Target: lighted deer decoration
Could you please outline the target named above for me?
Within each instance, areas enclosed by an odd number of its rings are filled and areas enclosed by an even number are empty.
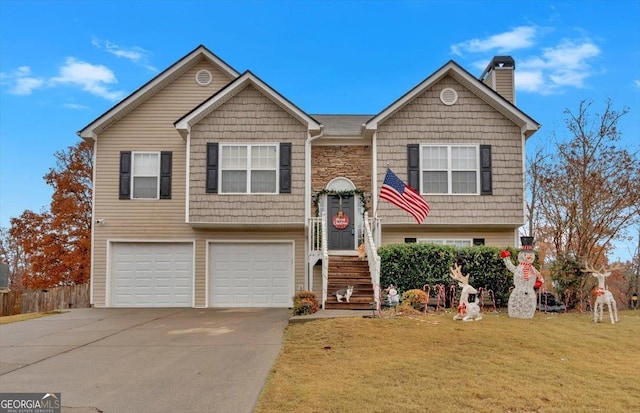
[[[622,268],[618,265],[608,268],[603,267],[597,270],[587,264],[583,270],[583,272],[588,272],[598,279],[598,286],[594,293],[596,297],[595,305],[593,306],[594,310],[594,322],[603,321],[604,304],[607,304],[612,325],[613,324],[618,321],[617,304],[612,294],[605,285],[606,278],[610,276],[612,271]]]
[[[475,300],[475,302],[469,303],[468,299],[470,294],[476,294],[479,292],[468,283],[469,275],[463,276],[459,264],[455,264],[450,270],[452,278],[457,281],[462,290],[458,306],[458,310],[456,316],[454,316],[453,320],[474,321],[478,321],[482,319],[482,315],[480,312],[480,308],[478,304],[478,300]]]

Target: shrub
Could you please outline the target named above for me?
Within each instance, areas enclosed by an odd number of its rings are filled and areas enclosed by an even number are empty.
[[[402,295],[401,300],[403,304],[409,304],[413,309],[418,310],[422,310],[427,302],[427,297],[426,293],[422,290],[418,289],[410,289],[412,290],[405,291]]]
[[[316,294],[310,291],[300,291],[294,296],[294,300],[293,309],[294,315],[307,315],[312,314],[318,311],[320,306]]]
[[[413,289],[421,289],[426,283],[433,287],[437,284],[451,285],[455,283],[450,276],[450,269],[455,262],[462,267],[462,273],[470,275],[469,283],[477,289],[481,288],[493,291],[496,298],[508,297],[510,287],[513,283],[513,275],[506,267],[500,256],[501,248],[485,246],[476,246],[461,248],[431,244],[408,243],[388,245],[380,248],[378,252],[381,258],[381,285],[396,285],[400,293]],[[518,250],[510,247],[512,263],[517,264]]]

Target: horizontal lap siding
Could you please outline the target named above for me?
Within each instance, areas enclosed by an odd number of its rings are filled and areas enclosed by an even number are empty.
[[[503,97],[510,102],[514,103],[515,98],[514,93],[514,78],[513,80],[514,73],[513,69],[501,69],[497,68],[494,69],[495,83],[495,90]]]
[[[94,268],[94,305],[104,307],[106,290],[106,243],[108,239],[163,240],[176,239],[193,240],[193,231],[185,222],[185,190],[186,144],[173,125],[174,122],[226,84],[232,79],[205,62],[200,62],[120,120],[98,135],[96,157],[95,206],[94,219],[104,219],[105,225],[95,225]],[[120,151],[173,151],[171,200],[119,200],[118,192]],[[209,69],[213,75],[213,82],[205,88],[196,84],[195,74],[202,69]]]
[[[446,77],[418,97],[380,125],[377,134],[378,162],[377,174],[378,188],[382,185],[387,165],[403,180],[407,181],[407,144],[488,144],[492,147],[493,195],[426,195],[422,196],[431,204],[431,212],[423,223],[436,225],[465,224],[507,224],[515,227],[523,223],[523,187],[522,140],[520,128],[450,77]],[[385,201],[380,201],[378,215],[383,219],[383,223],[410,224],[416,222],[409,214]],[[442,104],[439,97],[442,88],[453,87],[458,93],[458,102],[450,107]]]
[[[514,246],[515,242],[515,234],[514,229],[496,229],[492,230],[463,228],[452,230],[430,230],[426,228],[417,227],[408,229],[383,229],[382,236],[382,245],[398,244],[405,243],[405,238],[430,239],[468,239],[481,238],[485,240],[484,245],[498,247]]]
[[[307,128],[283,109],[252,86],[248,86],[219,107],[193,127],[191,133],[190,214],[190,222],[197,223],[288,223],[304,224],[304,156]],[[256,195],[233,195],[206,193],[206,146],[208,142],[249,144],[250,143],[292,143],[291,152],[292,189],[290,194]]]

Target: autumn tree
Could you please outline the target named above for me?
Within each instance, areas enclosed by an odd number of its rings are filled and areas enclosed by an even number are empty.
[[[0,228],[0,261],[7,264],[9,269],[9,287],[14,290],[18,290],[22,288],[22,276],[27,265],[24,252],[21,247],[12,236],[10,236],[8,228]]]
[[[615,110],[608,99],[602,113],[592,114],[592,101],[581,101],[576,111],[564,110],[567,137],[555,135],[556,143],[545,152],[540,150],[534,157],[535,166],[528,171],[528,201],[527,210],[531,228],[535,228],[537,240],[548,243],[550,257],[558,268],[571,268],[564,276],[564,282],[573,277],[572,287],[583,288],[589,279],[583,274],[574,269],[585,264],[597,266],[607,264],[607,255],[615,241],[623,239],[627,230],[640,220],[640,161],[637,153],[618,146],[622,133],[618,127],[620,119],[628,113],[628,109]]]
[[[93,146],[84,141],[63,151],[55,152],[56,164],[44,177],[45,181],[53,187],[53,192],[50,210],[37,213],[26,210],[19,218],[12,218],[9,234],[21,249],[26,262],[22,277],[22,284],[28,288],[44,288],[59,285],[80,284],[88,281],[90,269],[91,237],[91,221],[92,170]]]

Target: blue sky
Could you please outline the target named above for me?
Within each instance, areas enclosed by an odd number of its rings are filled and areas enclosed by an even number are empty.
[[[18,216],[26,209],[38,211],[50,204],[51,189],[41,177],[54,165],[54,153],[78,142],[76,132],[201,43],[241,73],[247,68],[308,113],[376,114],[452,58],[478,77],[494,55],[512,55],[516,62],[516,96],[518,106],[543,125],[541,130],[528,141],[529,151],[553,142],[552,133],[566,137],[563,109],[577,109],[580,100],[593,99],[595,109],[603,109],[605,100],[611,98],[616,109],[631,108],[620,124],[624,146],[635,152],[640,148],[640,2],[635,0],[583,1],[251,1],[133,1],[58,1],[0,0],[0,226],[9,227],[9,218]],[[637,232],[632,242],[620,244],[616,256],[629,260],[637,244]]]

